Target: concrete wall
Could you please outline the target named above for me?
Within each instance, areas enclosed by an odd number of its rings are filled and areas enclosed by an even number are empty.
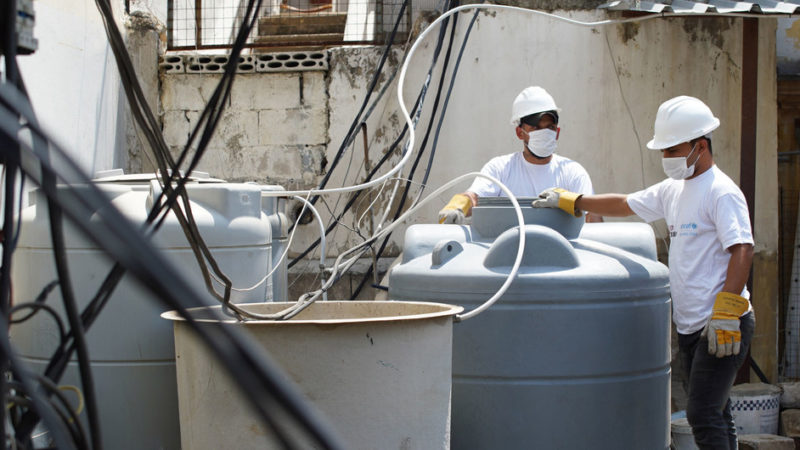
[[[776,38],[776,51],[778,75],[800,75],[800,22],[795,18],[778,18]]]

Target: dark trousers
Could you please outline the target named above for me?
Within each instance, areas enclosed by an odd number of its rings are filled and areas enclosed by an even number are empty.
[[[699,336],[703,330],[687,335],[678,334],[680,354],[688,379],[686,388],[688,393],[687,418],[691,426],[696,444],[702,450],[734,450],[738,448],[736,430],[731,414],[729,394],[737,373],[748,353],[754,330],[755,321],[753,313],[748,313],[740,319],[741,345],[740,354],[721,358],[708,354],[708,338]]]

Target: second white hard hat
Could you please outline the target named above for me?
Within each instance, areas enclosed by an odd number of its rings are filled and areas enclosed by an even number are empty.
[[[542,88],[538,86],[532,86],[525,89],[517,95],[512,105],[511,124],[516,126],[520,124],[520,119],[529,115],[546,111],[555,111],[559,113],[562,111],[556,105],[552,97]]]
[[[662,150],[708,134],[720,125],[719,119],[715,117],[709,107],[700,100],[689,96],[678,96],[662,103],[657,112],[654,127],[654,138],[647,143],[647,148],[655,150]]]

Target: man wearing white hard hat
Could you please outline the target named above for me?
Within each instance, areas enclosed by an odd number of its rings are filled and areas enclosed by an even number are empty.
[[[681,96],[664,102],[657,112],[653,138],[646,147],[662,152],[662,163],[667,179],[641,191],[630,194],[582,195],[558,188],[545,190],[532,205],[536,207],[558,207],[572,214],[577,210],[590,211],[609,216],[637,215],[649,222],[665,218],[670,236],[669,261],[673,319],[678,332],[680,353],[688,375],[687,418],[692,428],[695,441],[700,449],[737,449],[736,429],[730,411],[729,393],[738,370],[744,361],[752,338],[755,320],[746,286],[752,261],[753,243],[748,207],[740,188],[713,163],[711,133],[721,123],[703,102],[693,97]]]
[[[508,187],[516,197],[535,197],[543,190],[550,187],[561,186],[573,191],[586,194],[593,193],[590,177],[584,168],[578,163],[555,153],[560,129],[558,125],[560,109],[556,105],[552,97],[541,87],[533,86],[525,89],[517,95],[512,105],[511,123],[515,128],[516,137],[522,142],[522,151],[493,158],[482,168],[481,172],[496,178]],[[466,217],[470,216],[472,207],[478,204],[478,197],[494,197],[504,195],[500,188],[487,179],[477,177],[466,192],[455,195],[439,213],[439,223],[463,223]],[[587,215],[586,221],[601,221],[602,217]]]

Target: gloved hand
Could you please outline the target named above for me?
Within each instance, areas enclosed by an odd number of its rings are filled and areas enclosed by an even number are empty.
[[[583,212],[575,208],[575,203],[583,195],[581,194],[574,193],[561,188],[550,188],[543,191],[539,194],[540,198],[532,202],[532,207],[541,208],[559,208],[568,213],[580,218]]]
[[[749,301],[741,296],[727,292],[721,292],[717,294],[710,319],[703,330],[702,336],[708,336],[708,353],[720,358],[733,355],[738,355],[740,351],[741,341],[740,322],[739,317],[748,310]]]
[[[472,207],[472,201],[466,194],[456,194],[451,199],[447,205],[440,210],[438,216],[440,224],[463,224]]]

